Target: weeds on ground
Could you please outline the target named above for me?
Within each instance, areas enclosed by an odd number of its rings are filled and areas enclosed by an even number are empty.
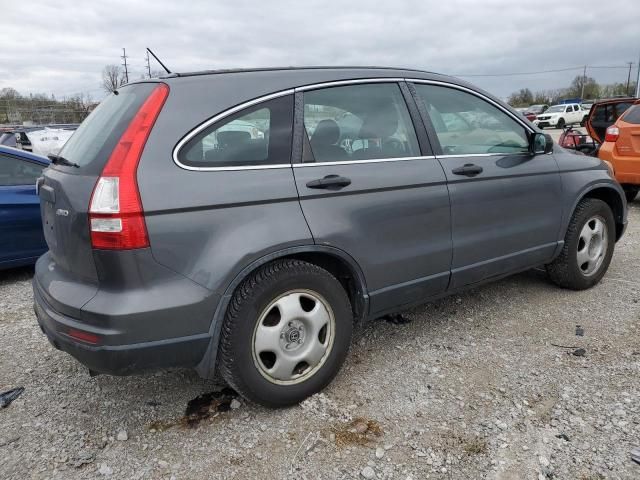
[[[359,417],[346,424],[341,424],[331,427],[330,431],[335,435],[335,442],[337,446],[342,447],[353,445],[368,446],[375,440],[383,435],[383,430],[378,422],[374,420]]]

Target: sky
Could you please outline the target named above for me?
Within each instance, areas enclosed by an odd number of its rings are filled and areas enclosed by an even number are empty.
[[[460,76],[502,98],[521,88],[536,90],[566,87],[576,75],[582,74],[582,65],[622,67],[606,69],[588,68],[587,73],[601,83],[626,82],[629,62],[635,62],[631,75],[635,79],[640,47],[640,3],[636,0],[592,0],[565,1],[481,0],[426,0],[381,2],[369,0],[341,0],[199,1],[152,0],[126,1],[33,0],[13,3],[1,13],[0,88],[13,87],[22,94],[37,93],[54,94],[59,98],[84,92],[97,101],[105,95],[100,86],[103,66],[121,63],[122,47],[126,47],[131,79],[138,79],[145,71],[145,47],[149,46],[173,72],[220,68],[322,65],[373,65],[415,68]],[[501,76],[470,76],[547,71],[568,68],[574,70],[536,74]]]

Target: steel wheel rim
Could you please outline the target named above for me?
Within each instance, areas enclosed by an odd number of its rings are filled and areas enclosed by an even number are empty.
[[[254,328],[252,339],[252,353],[254,364],[263,377],[272,383],[283,385],[297,384],[305,381],[314,375],[324,364],[332,349],[335,335],[335,317],[329,303],[317,292],[306,289],[295,289],[283,293],[269,303],[259,316]]]
[[[588,277],[597,273],[604,261],[608,248],[608,234],[605,221],[601,216],[593,216],[584,224],[579,236],[576,256],[578,268],[584,276]]]

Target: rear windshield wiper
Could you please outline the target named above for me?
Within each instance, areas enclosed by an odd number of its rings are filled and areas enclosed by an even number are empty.
[[[51,161],[54,164],[74,167],[77,168],[81,166],[59,155],[53,154],[49,154],[48,157]]]

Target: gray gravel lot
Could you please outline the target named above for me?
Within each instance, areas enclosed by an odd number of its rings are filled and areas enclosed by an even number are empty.
[[[167,371],[125,378],[102,376],[91,378],[83,367],[66,354],[53,350],[36,326],[32,309],[31,270],[0,271],[0,391],[24,385],[24,394],[0,412],[0,479],[134,478],[139,479],[385,478],[402,479],[639,479],[640,466],[630,460],[629,450],[640,445],[640,350],[638,317],[640,310],[640,202],[631,206],[629,231],[617,246],[611,268],[600,285],[586,292],[563,291],[549,284],[543,271],[535,270],[415,309],[405,314],[412,322],[398,326],[379,320],[358,328],[348,361],[328,390],[293,408],[272,411],[224,396],[201,410],[201,416],[184,417],[189,400],[221,388],[189,371]],[[571,354],[578,347],[586,349],[584,357]],[[584,328],[584,336],[576,336],[576,324]]]

